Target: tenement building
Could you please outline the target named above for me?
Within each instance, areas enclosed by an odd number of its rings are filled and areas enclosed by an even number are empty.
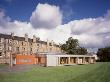
[[[26,33],[24,37],[14,36],[14,33],[9,34],[11,35],[4,34],[0,34],[0,63],[9,63],[10,61],[10,56],[13,55],[19,54],[24,55],[31,55],[43,52],[53,52],[51,53],[58,52],[56,53],[61,52],[59,45],[56,45],[52,40],[51,42],[47,41],[48,42],[42,41],[34,35],[33,36],[32,40],[30,37],[29,39],[27,34]]]

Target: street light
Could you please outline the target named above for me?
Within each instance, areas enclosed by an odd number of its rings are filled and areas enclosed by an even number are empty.
[[[13,32],[11,35],[12,39],[11,43],[11,47],[10,60],[10,65],[8,66],[12,67],[13,65],[13,43],[14,39]]]

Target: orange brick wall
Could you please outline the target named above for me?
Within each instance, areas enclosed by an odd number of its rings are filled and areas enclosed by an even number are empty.
[[[16,64],[36,64],[37,61],[35,60],[37,60],[34,55],[16,55]]]

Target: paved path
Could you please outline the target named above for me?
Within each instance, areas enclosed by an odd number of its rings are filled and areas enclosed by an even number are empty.
[[[7,66],[0,68],[0,72],[21,72],[29,70],[33,68],[34,67],[38,67],[38,65],[18,65],[11,67]]]

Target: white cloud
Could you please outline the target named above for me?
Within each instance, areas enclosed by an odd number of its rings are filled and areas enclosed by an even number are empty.
[[[109,11],[108,9],[107,14],[106,14],[103,16],[107,19],[105,20],[110,20],[110,9]]]
[[[10,22],[10,18],[5,16],[4,10],[0,10],[0,26],[2,26],[4,28],[8,27],[6,26],[8,22],[9,20]]]
[[[58,6],[51,5],[47,4],[38,4],[35,11],[33,12],[32,13],[32,17],[31,15],[30,21],[34,28],[42,28],[49,29],[54,28],[61,24],[62,22],[62,15],[60,10]]]
[[[95,50],[100,47],[109,46],[110,46],[110,21],[109,17],[110,15],[110,11],[106,12],[108,13],[104,15],[104,16],[96,18],[88,18],[77,20],[70,21],[69,23],[62,25],[61,26],[62,18],[62,14],[59,8],[59,7],[47,4],[38,4],[35,11],[33,12],[31,17],[30,18],[30,22],[22,22],[17,20],[11,21],[11,17],[10,19],[7,15],[6,17],[3,11],[0,11],[0,32],[3,33],[7,33],[14,32],[16,36],[17,35],[20,36],[24,36],[25,33],[28,33],[29,35],[29,37],[31,37],[35,34],[36,36],[41,38],[41,40],[45,40],[50,39],[48,40],[53,40],[57,43],[64,43],[68,38],[68,37],[72,36],[73,38],[77,38],[79,41],[81,46],[87,47],[87,48]]]
[[[109,38],[110,34],[110,19],[108,19],[108,17],[110,14],[110,12],[108,12],[104,17],[94,18],[89,18],[78,20],[72,21],[67,24],[71,25],[71,29],[73,36],[74,37],[78,39],[79,39],[81,45],[86,46],[88,48],[97,48],[101,47],[110,46],[110,36]]]
[[[93,48],[104,47],[103,38],[99,36],[94,35],[82,34],[80,35],[73,35],[73,37],[78,39],[80,43],[80,45],[85,47],[88,48]]]
[[[31,24],[30,22],[24,22],[18,21],[16,20],[12,22],[8,20],[9,21],[7,21],[3,24],[7,26],[4,28],[4,27],[1,23],[0,26],[0,31],[1,33],[5,33],[10,34],[12,32],[16,33],[14,34],[20,36],[24,36],[25,33],[28,33],[30,38],[31,37],[35,34],[36,36],[41,38],[41,40],[47,40],[48,38],[49,41],[54,40],[54,42],[58,43],[61,42],[59,43],[66,41],[69,36],[71,32],[71,31],[68,25],[64,24],[66,25],[60,25],[55,28],[51,29],[47,29],[39,28],[35,29]],[[1,18],[4,19],[3,22],[5,19],[6,18],[7,18],[3,12],[2,13],[4,14],[1,14]]]
[[[48,30],[47,32],[47,36],[46,34],[47,38],[49,38],[51,40],[53,40],[57,43],[64,43],[68,38],[68,36],[69,38],[71,34],[71,30],[69,26],[65,24],[66,25],[60,25],[55,28],[56,29]]]

